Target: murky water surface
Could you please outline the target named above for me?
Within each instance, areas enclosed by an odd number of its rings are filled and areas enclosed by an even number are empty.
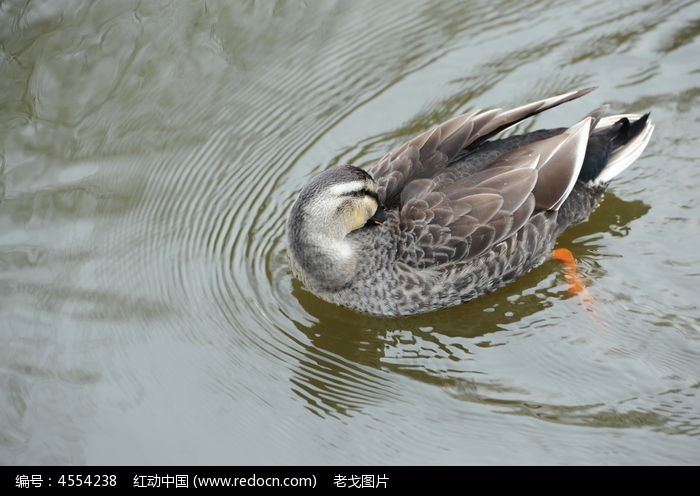
[[[304,2],[6,1],[0,8],[0,464],[241,464],[700,463],[700,213],[699,196],[700,4],[692,1],[568,2]],[[592,84],[602,87],[595,93],[528,121],[519,130],[568,125],[605,101],[617,112],[650,112],[658,127],[646,152],[610,189],[590,220],[565,234],[559,242],[574,251],[595,303],[592,312],[568,292],[560,266],[551,261],[498,292],[457,308],[412,318],[380,319],[355,314],[317,300],[292,279],[284,251],[284,221],[294,196],[313,173],[340,162],[367,165],[395,145],[449,117],[475,107],[509,106]]]

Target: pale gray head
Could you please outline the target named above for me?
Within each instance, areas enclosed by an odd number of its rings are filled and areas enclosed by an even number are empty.
[[[288,252],[295,275],[311,288],[326,290],[337,290],[348,284],[354,275],[358,261],[352,241],[348,238],[348,234],[367,225],[369,220],[379,224],[385,219],[377,194],[377,186],[371,176],[363,170],[350,166],[343,166],[329,169],[315,176],[302,190],[293,206],[288,219],[287,230]]]

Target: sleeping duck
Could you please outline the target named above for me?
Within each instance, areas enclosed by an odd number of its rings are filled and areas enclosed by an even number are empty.
[[[287,222],[287,248],[292,271],[308,290],[325,301],[366,313],[389,316],[409,315],[457,305],[503,286],[545,261],[550,255],[558,235],[567,228],[586,219],[600,199],[609,182],[640,157],[650,139],[654,127],[647,113],[605,116],[605,107],[596,109],[569,128],[545,129],[494,140],[495,135],[531,116],[587,94],[595,88],[590,88],[536,101],[510,110],[475,110],[453,118],[399,146],[366,170],[347,165],[328,169],[313,177],[300,193],[292,207]]]

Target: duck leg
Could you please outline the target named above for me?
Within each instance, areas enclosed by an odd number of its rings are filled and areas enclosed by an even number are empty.
[[[553,249],[552,258],[563,263],[564,267],[565,278],[569,285],[568,292],[572,294],[580,294],[586,291],[585,283],[585,279],[577,273],[576,265],[574,257],[571,251],[565,248]]]

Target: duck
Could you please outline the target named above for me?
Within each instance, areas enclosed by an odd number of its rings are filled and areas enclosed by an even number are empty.
[[[287,254],[292,273],[306,289],[322,300],[366,314],[391,317],[425,313],[461,304],[502,287],[546,261],[550,257],[558,235],[571,226],[585,221],[599,202],[609,183],[641,156],[655,129],[648,113],[608,115],[608,106],[598,107],[569,127],[545,129],[498,138],[498,134],[530,117],[583,96],[597,88],[586,88],[535,101],[512,109],[473,110],[453,118],[393,149],[365,170],[351,165],[334,166],[313,176],[301,190],[289,211],[286,227]]]

